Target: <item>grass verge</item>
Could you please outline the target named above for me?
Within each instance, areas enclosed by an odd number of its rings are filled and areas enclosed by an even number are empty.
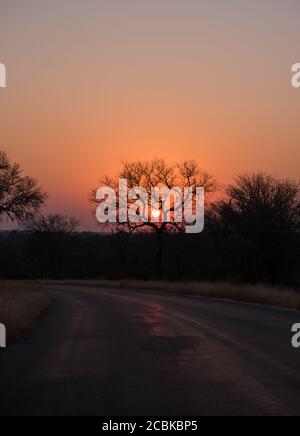
[[[47,307],[50,302],[50,297],[41,284],[4,281],[0,283],[0,323],[5,325],[7,333],[7,339],[8,343],[32,327],[38,318]]]

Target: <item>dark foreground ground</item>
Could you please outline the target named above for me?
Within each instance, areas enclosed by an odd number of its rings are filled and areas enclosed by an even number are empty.
[[[291,347],[291,325],[300,321],[300,314],[296,312],[189,297],[121,291],[101,291],[90,288],[53,285],[51,292],[54,298],[52,307],[33,333],[5,350],[0,350],[0,415],[238,415],[300,415],[300,349],[296,350]]]

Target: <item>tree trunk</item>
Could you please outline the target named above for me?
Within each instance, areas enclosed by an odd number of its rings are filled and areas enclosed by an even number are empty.
[[[163,275],[163,233],[160,229],[157,233],[157,270],[158,278],[161,279],[162,279]]]

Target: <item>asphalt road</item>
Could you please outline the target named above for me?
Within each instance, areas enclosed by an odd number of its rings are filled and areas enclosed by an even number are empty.
[[[54,298],[54,304],[32,333],[5,350],[0,350],[0,415],[95,415],[99,416],[126,415],[196,415],[300,415],[300,349],[296,350],[291,347],[291,325],[300,321],[300,314],[296,312],[198,298],[126,291],[100,291],[92,288],[57,286],[50,290]]]

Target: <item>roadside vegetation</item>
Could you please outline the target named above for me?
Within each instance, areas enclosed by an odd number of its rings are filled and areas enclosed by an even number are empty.
[[[121,289],[134,291],[163,292],[173,294],[196,296],[228,300],[239,302],[264,305],[295,310],[300,310],[300,292],[295,290],[282,287],[275,287],[262,284],[258,285],[235,284],[231,283],[191,282],[145,281],[131,280],[94,280],[85,281],[77,280],[69,281],[54,282],[66,285],[92,287],[102,289]]]
[[[13,281],[13,282],[4,281],[0,283],[0,323],[6,325],[7,337],[8,342],[16,339],[19,335],[24,333],[33,326],[39,317],[47,308],[50,302],[50,297],[42,285],[38,284]]]

